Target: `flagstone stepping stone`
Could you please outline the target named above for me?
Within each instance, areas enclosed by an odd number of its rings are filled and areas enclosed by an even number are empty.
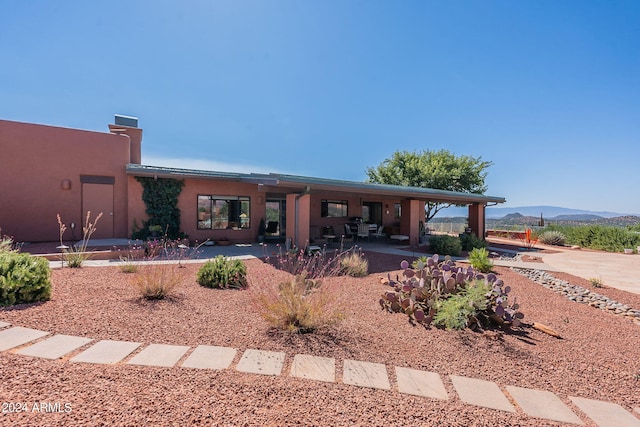
[[[571,401],[596,423],[600,427],[640,427],[640,420],[635,417],[618,404],[576,397],[570,397]]]
[[[534,417],[555,421],[583,425],[584,423],[572,412],[570,408],[563,403],[556,395],[551,392],[511,386],[505,386],[508,392],[527,415]]]
[[[211,369],[220,370],[228,368],[236,356],[237,349],[233,348],[203,345],[199,345],[188,357],[182,364],[182,367],[188,368],[205,369]]]
[[[128,356],[138,348],[142,343],[122,341],[106,340],[102,340],[70,359],[71,362],[75,362],[101,364],[116,364]]]
[[[92,341],[91,338],[80,337],[60,334],[61,335],[56,335],[22,349],[16,353],[23,355],[51,359],[57,359],[83,346]]]
[[[0,328],[2,328],[10,326],[10,324],[5,322],[0,321]]]
[[[4,351],[13,348],[17,347],[35,340],[50,334],[48,332],[22,327],[17,326],[0,331],[0,351]]]
[[[493,382],[477,379],[453,375],[449,375],[461,400],[466,403],[482,407],[510,412],[515,412],[515,409],[501,391],[499,387]]]
[[[448,397],[446,390],[439,374],[433,372],[423,371],[401,367],[395,367],[395,370],[398,384],[398,388],[401,393],[446,400]]]
[[[280,375],[283,367],[285,357],[285,353],[281,352],[277,352],[249,349],[244,352],[244,353],[236,368],[238,371],[243,372],[266,375]]]
[[[290,374],[291,376],[326,382],[335,382],[335,359],[301,354],[296,354],[294,358]]]
[[[386,366],[383,364],[350,360],[346,359],[344,362],[343,378],[343,382],[347,384],[365,387],[390,390],[391,388],[386,369]]]
[[[171,367],[175,365],[190,348],[189,346],[183,346],[160,344],[151,344],[140,352],[127,362],[127,364],[148,366]]]

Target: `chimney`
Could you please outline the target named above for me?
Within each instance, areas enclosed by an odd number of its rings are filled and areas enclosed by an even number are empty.
[[[116,114],[115,117],[115,124],[110,124],[109,127],[111,133],[128,136],[130,140],[130,157],[129,162],[133,164],[141,164],[141,151],[142,129],[138,128],[138,118]]]
[[[115,115],[115,123],[116,125],[129,127],[138,128],[138,118],[134,117],[116,114]]]

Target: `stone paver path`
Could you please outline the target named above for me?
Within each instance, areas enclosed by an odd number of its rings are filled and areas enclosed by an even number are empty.
[[[46,332],[38,330],[16,326],[11,328],[0,331],[0,351],[8,350],[25,344],[50,334]]]
[[[495,383],[489,381],[453,375],[450,375],[453,385],[462,401],[466,403],[478,406],[510,412],[515,412],[515,408],[511,404]]]
[[[291,369],[290,375],[292,376],[319,381],[330,382],[335,382],[335,359],[302,354],[294,355],[294,360]]]
[[[135,342],[103,340],[92,345],[69,360],[78,363],[111,364],[122,363],[133,365],[171,367],[177,364],[191,348],[187,346],[159,344],[149,344],[127,361],[125,360],[143,344]],[[50,334],[46,332],[22,327],[13,327],[0,321],[0,347],[0,351],[12,351],[17,354],[49,359],[58,359],[90,343],[93,339],[66,335],[55,335],[27,346],[23,346]],[[557,396],[550,392],[506,385],[505,389],[526,415],[550,421],[583,425],[583,421]],[[517,410],[494,382],[454,375],[449,375],[456,393],[464,403],[513,413]],[[571,396],[571,401],[587,416],[600,427],[640,427],[640,408],[634,408],[633,414],[617,404]],[[448,400],[449,396],[438,373],[395,366],[397,389],[401,393],[435,399]],[[348,360],[344,361],[342,380],[344,384],[387,390],[393,389],[385,364]],[[297,353],[293,358],[289,376],[317,381],[336,382],[336,359]],[[196,369],[230,369],[239,351],[234,348],[199,345],[186,357],[181,367]],[[247,348],[243,353],[235,369],[241,372],[277,376],[282,374],[286,353]]]
[[[546,419],[561,422],[583,425],[583,422],[554,394],[550,392],[511,386],[505,386],[508,392],[527,415],[534,417]]]
[[[237,354],[237,349],[224,347],[203,345],[199,345],[182,364],[182,367],[188,368],[221,370],[229,367]]]
[[[576,397],[570,397],[571,401],[583,411],[587,415],[600,427],[640,427],[640,421],[619,405],[613,403],[594,400]]]
[[[391,389],[385,365],[377,363],[366,362],[350,360],[344,360],[343,383],[358,386],[389,390]]]
[[[238,371],[250,373],[275,376],[280,375],[283,367],[285,357],[285,353],[250,349],[245,351],[241,359],[236,368]]]
[[[402,393],[426,397],[446,400],[448,397],[446,390],[438,373],[423,371],[400,367],[395,368],[399,391]]]
[[[66,335],[55,335],[51,337],[24,348],[17,352],[19,354],[36,357],[51,359],[57,359],[87,344],[93,340],[89,338]]]
[[[11,324],[7,323],[0,321],[0,328],[2,328],[10,326],[10,325]]]
[[[187,346],[181,346],[161,344],[150,344],[126,363],[129,363],[127,364],[148,366],[171,367],[175,365],[190,348]]]
[[[92,346],[74,357],[69,361],[76,362],[102,364],[114,364],[119,362],[136,350],[142,343],[107,340],[102,340]]]

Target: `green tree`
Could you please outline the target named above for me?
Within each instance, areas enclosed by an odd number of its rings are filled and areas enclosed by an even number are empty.
[[[492,162],[484,161],[479,157],[465,156],[457,156],[447,150],[442,149],[438,151],[427,150],[420,152],[397,151],[389,158],[383,161],[379,166],[367,168],[368,182],[396,185],[418,187],[470,193],[483,194],[487,189],[485,183],[486,173],[485,169],[492,165]],[[425,206],[427,223],[442,209],[452,206],[454,203],[447,203],[428,201]]]

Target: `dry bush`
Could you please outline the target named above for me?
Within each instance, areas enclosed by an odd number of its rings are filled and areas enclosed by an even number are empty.
[[[182,271],[178,264],[166,264],[154,263],[139,266],[131,281],[136,288],[145,299],[162,299],[169,295],[182,281]]]
[[[280,284],[277,289],[266,287],[253,286],[253,292],[258,293],[255,299],[259,311],[263,318],[274,327],[284,330],[290,333],[311,333],[323,327],[331,325],[343,319],[342,313],[336,306],[335,293],[324,287],[322,281],[318,279],[306,279],[306,273],[294,276],[292,280]]]
[[[368,262],[366,258],[361,253],[353,251],[355,252],[349,252],[348,254],[341,258],[340,262],[341,268],[343,273],[352,277],[363,277],[368,275]]]

